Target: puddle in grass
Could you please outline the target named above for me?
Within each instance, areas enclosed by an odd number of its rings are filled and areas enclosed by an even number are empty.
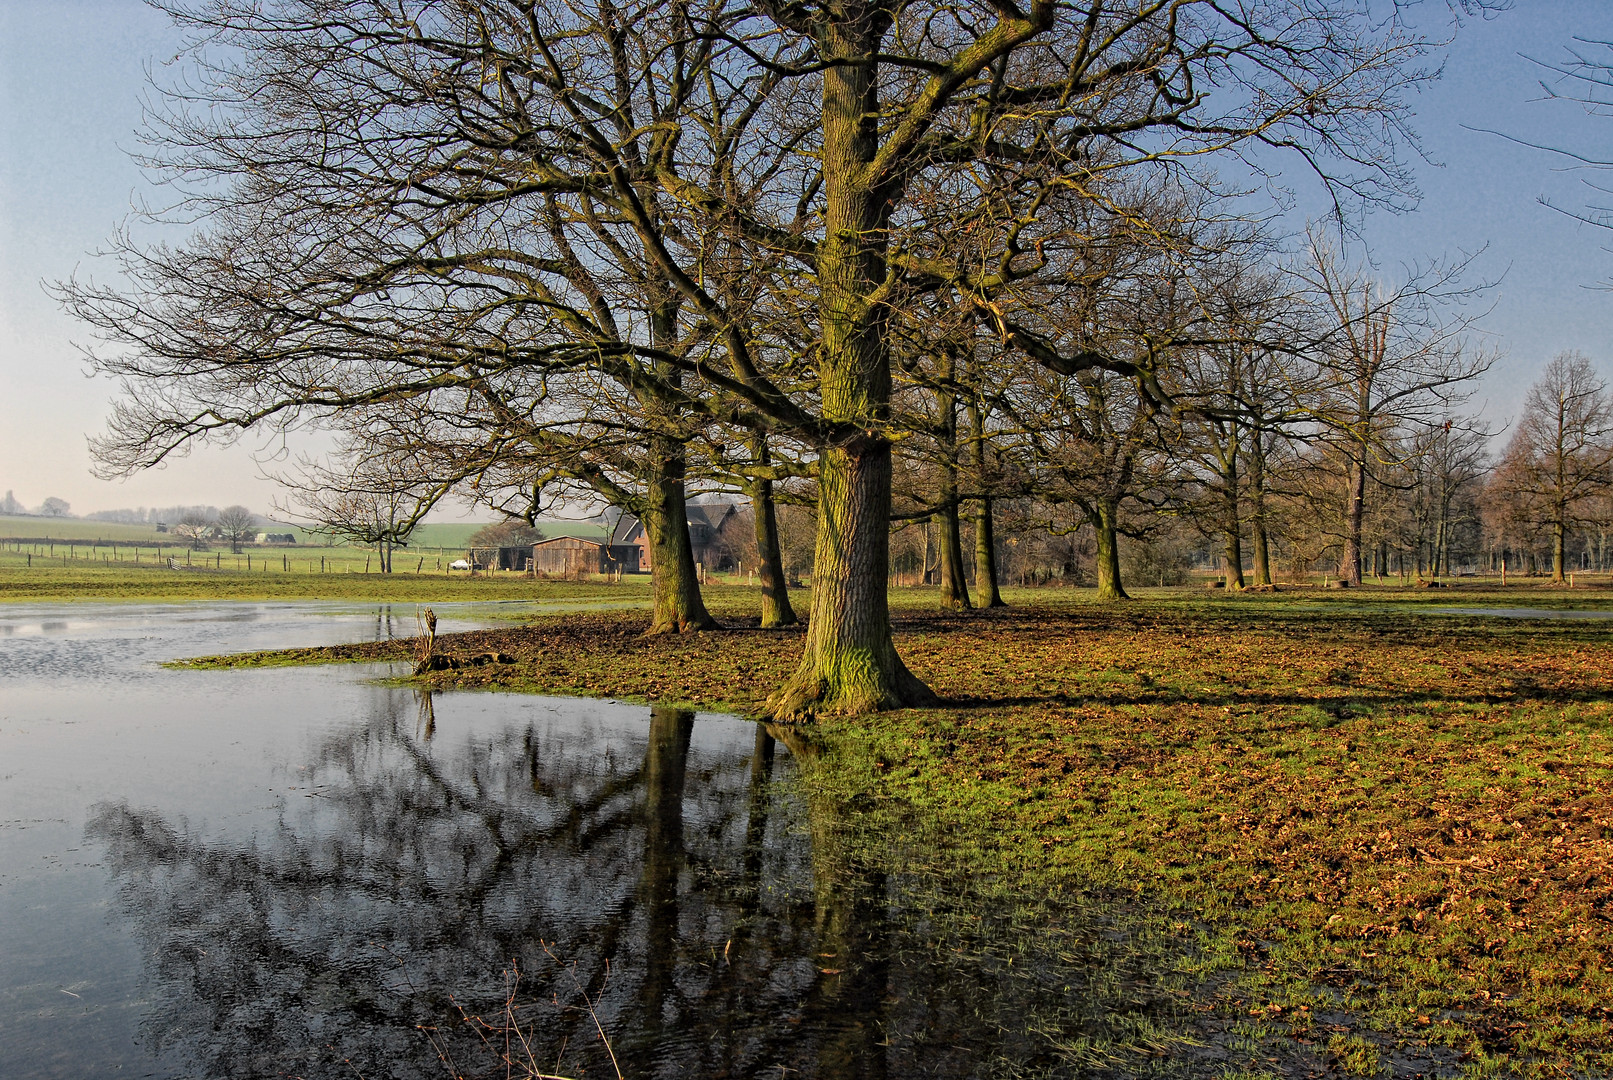
[[[1613,610],[1516,608],[1502,607],[1453,607],[1430,608],[1433,613],[1452,615],[1524,619],[1613,620]]]
[[[72,607],[5,612],[11,632],[0,640],[0,1038],[7,1077],[372,1077],[505,1076],[505,1036],[464,1021],[519,1025],[534,1073],[588,1077],[806,1077],[1219,1076],[1229,1067],[1271,1068],[1272,1049],[1216,1009],[1190,934],[1101,897],[1030,895],[967,871],[924,823],[837,802],[812,781],[811,745],[737,718],[592,701],[478,693],[429,694],[367,682],[376,667],[171,672],[157,665],[176,656],[347,640],[386,631],[385,612],[275,605]],[[1321,1059],[1288,1049],[1283,1058],[1299,1076]]]
[[[1602,620],[1613,619],[1613,609],[1553,609],[1522,607],[1432,606],[1419,604],[1367,603],[1331,604],[1314,602],[1289,604],[1289,610],[1322,611],[1337,614],[1365,613],[1370,614],[1414,614],[1521,619],[1566,620]]]

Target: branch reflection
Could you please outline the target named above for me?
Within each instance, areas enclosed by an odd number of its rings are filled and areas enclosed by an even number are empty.
[[[636,711],[579,705],[576,716],[475,725],[455,715],[464,699],[378,690],[375,715],[315,747],[277,821],[244,838],[221,836],[147,808],[98,806],[88,833],[106,846],[122,912],[145,944],[150,988],[145,1034],[151,1048],[208,1077],[447,1077],[427,1031],[467,1077],[493,1062],[461,1012],[496,1020],[505,1001],[504,973],[513,959],[523,976],[518,1022],[531,1032],[545,1070],[572,1076],[612,1074],[581,995],[588,995],[627,1077],[780,1077],[972,1076],[1005,1054],[1023,1069],[1065,1071],[1070,1062],[1047,1025],[1066,1037],[1108,1021],[1088,1000],[1090,950],[1066,936],[1024,976],[1008,968],[965,888],[886,867],[845,806],[796,777],[797,755],[814,752],[793,733],[783,754],[772,730],[672,709]]]

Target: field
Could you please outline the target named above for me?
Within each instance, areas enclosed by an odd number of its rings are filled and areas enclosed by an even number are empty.
[[[516,574],[475,575],[448,569],[464,552],[464,541],[480,524],[450,523],[423,526],[416,544],[393,552],[394,574],[383,576],[375,549],[343,545],[245,546],[238,555],[218,541],[199,551],[149,526],[120,525],[72,519],[0,518],[0,536],[25,537],[29,542],[0,539],[0,600],[33,600],[322,599],[451,600],[506,598],[533,589],[533,581]],[[627,577],[621,588],[647,591],[648,581]]]
[[[1236,977],[1204,991],[1250,1045],[1308,1047],[1345,1075],[1376,1076],[1391,1063],[1445,1050],[1474,1075],[1597,1076],[1613,1070],[1613,620],[1545,616],[1613,609],[1613,589],[1582,577],[1575,589],[1473,583],[1441,590],[1370,587],[1344,592],[1307,587],[1242,597],[1200,587],[1144,591],[1130,604],[1098,605],[1087,590],[1009,588],[1006,611],[937,615],[935,589],[892,589],[898,644],[909,664],[945,698],[941,708],[820,722],[813,736],[824,749],[816,780],[852,805],[923,821],[925,830],[950,837],[974,873],[1048,896],[1119,892],[1197,942],[1210,970]],[[790,671],[800,651],[800,631],[755,631],[756,588],[721,578],[705,589],[724,631],[646,640],[640,611],[593,612],[442,639],[464,666],[429,676],[431,685],[592,695],[753,712]],[[327,550],[325,574],[255,558],[253,568],[180,571],[80,547],[77,557],[0,553],[0,600],[359,599],[410,601],[557,599],[587,606],[649,605],[648,577],[580,584],[436,571],[363,574],[358,552]],[[412,646],[399,641],[200,661],[206,667],[406,657]]]
[[[155,563],[149,549],[136,564],[132,552],[124,552],[116,562],[104,551],[107,561],[36,558],[31,566],[14,555],[0,555],[0,603],[20,601],[150,602],[228,600],[233,601],[310,599],[409,602],[487,601],[550,598],[574,595],[609,597],[613,603],[641,599],[645,607],[650,603],[649,575],[625,575],[619,584],[598,585],[540,581],[515,573],[469,575],[463,571],[436,570],[434,554],[419,574],[398,555],[395,574],[365,573],[363,558],[353,558],[352,549],[326,549],[325,572],[318,572],[318,550],[310,558],[305,549],[288,558],[289,571],[283,568],[279,552],[253,552],[253,570],[232,568],[238,557],[223,553],[223,570],[201,569],[199,557],[193,570],[172,570],[164,563]]]
[[[149,552],[153,545],[161,545],[165,553],[185,546],[173,533],[159,533],[153,525],[120,524],[82,519],[0,515],[0,544],[8,538],[66,541],[81,547],[88,541],[105,541],[101,550],[110,551],[113,542],[120,546],[140,544]],[[485,525],[477,522],[428,522],[417,527],[411,537],[411,546],[399,553],[400,566],[405,554],[429,552],[432,559],[441,552],[462,552],[470,536]],[[297,539],[292,558],[302,558],[298,551],[307,547],[316,559],[320,554],[345,553],[342,557],[363,562],[365,549],[327,543],[329,538],[295,525],[273,522],[261,525],[261,531],[294,534]],[[548,536],[565,535],[594,536],[601,531],[599,526],[573,521],[541,521],[538,526]],[[221,545],[227,554],[229,545],[213,541],[209,551],[216,555]],[[279,548],[269,547],[264,550],[279,552]]]
[[[1613,608],[1607,590],[1367,590],[1345,594],[1312,589],[1249,598],[1166,590],[1129,604],[1099,606],[1077,591],[1011,591],[1008,611],[945,616],[926,612],[934,590],[897,590],[899,648],[945,700],[941,708],[819,723],[815,736],[825,748],[819,779],[856,805],[916,816],[954,841],[979,874],[1049,894],[1122,891],[1200,941],[1237,979],[1210,991],[1250,1045],[1310,1047],[1340,1075],[1378,1076],[1393,1063],[1445,1051],[1472,1075],[1606,1076],[1613,1065],[1613,622],[1439,613],[1445,607]],[[446,639],[451,655],[513,657],[432,675],[433,684],[600,695],[753,710],[795,663],[800,633],[746,629],[754,593],[733,587],[707,590],[733,629],[673,639],[642,639],[642,615],[589,614]],[[253,663],[406,656],[407,642],[249,657]]]

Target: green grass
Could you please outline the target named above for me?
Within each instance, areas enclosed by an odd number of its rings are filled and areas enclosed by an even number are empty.
[[[353,549],[299,549],[289,553],[270,549],[251,552],[253,570],[246,570],[247,556],[223,552],[192,553],[193,570],[169,570],[166,558],[185,559],[184,549],[164,549],[162,561],[156,561],[148,548],[136,563],[131,549],[79,549],[76,559],[36,555],[31,564],[16,552],[0,552],[0,601],[114,601],[355,599],[409,602],[492,601],[578,596],[650,601],[648,575],[628,575],[619,583],[582,584],[542,581],[511,573],[487,575],[437,569],[438,557],[430,556],[417,574],[419,555],[407,560],[398,554],[393,575],[379,574],[373,562],[366,574],[364,552]],[[217,560],[222,569],[200,569],[204,554],[210,564]],[[440,560],[444,566],[454,557],[451,552]],[[316,572],[323,556],[326,572]]]

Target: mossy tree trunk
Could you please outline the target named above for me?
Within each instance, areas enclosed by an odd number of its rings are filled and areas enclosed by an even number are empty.
[[[999,591],[995,545],[992,500],[989,495],[982,494],[978,500],[975,518],[975,589],[977,604],[980,608],[992,608],[1005,606]],[[978,403],[971,401],[968,408],[971,430],[971,452],[976,484],[984,493],[987,486],[984,414]]]
[[[961,540],[961,523],[955,490],[950,493],[943,491],[946,504],[934,517],[940,536],[940,605],[947,610],[956,611],[972,609],[972,605],[966,585]]]
[[[685,482],[687,459],[682,438],[683,430],[671,408],[651,396],[641,401],[650,422],[648,470],[640,515],[650,546],[653,599],[651,634],[678,633],[715,628],[717,624],[704,606],[694,562],[688,524]],[[660,299],[650,307],[651,341],[668,349],[677,339],[678,295],[667,282],[657,280],[652,290]],[[669,365],[661,365],[657,374],[674,387],[681,386],[681,376]]]
[[[825,448],[820,461],[820,515],[814,561],[810,615],[803,663],[789,682],[769,700],[769,711],[778,718],[794,718],[818,712],[851,714],[934,702],[934,694],[909,672],[897,654],[891,634],[887,592],[891,464],[890,444],[882,439]]]
[[[944,609],[954,611],[968,610],[973,607],[968,591],[965,575],[961,539],[961,524],[957,500],[954,495],[947,499],[947,504],[935,517],[941,541],[940,602]]]
[[[1230,590],[1242,590],[1247,586],[1242,566],[1243,553],[1241,531],[1235,523],[1224,530],[1225,587]]]
[[[795,624],[798,619],[788,596],[787,581],[781,550],[772,478],[760,476],[747,483],[747,492],[752,499],[755,534],[759,555],[758,577],[761,585],[761,628],[775,628]],[[752,435],[751,446],[753,457],[758,465],[765,467],[771,465],[765,436]]]
[[[1114,601],[1130,599],[1123,587],[1119,560],[1118,527],[1119,508],[1117,499],[1103,496],[1089,504],[1088,515],[1096,536],[1096,570],[1098,599],[1106,601]]]
[[[1239,500],[1235,474],[1229,478],[1233,481],[1224,494],[1225,499],[1223,532],[1224,540],[1224,556],[1226,565],[1225,587],[1230,590],[1243,590],[1246,584],[1242,567],[1243,557]]]
[[[650,478],[643,500],[642,522],[649,542],[652,574],[653,615],[649,634],[678,633],[714,628],[717,624],[705,608],[699,586],[688,528],[683,471],[684,461],[682,452],[658,454],[656,474]]]
[[[894,649],[887,598],[892,465],[891,444],[883,429],[888,421],[891,386],[885,303],[888,214],[901,194],[894,180],[873,171],[878,142],[877,52],[892,17],[887,9],[858,9],[849,14],[830,13],[817,32],[827,66],[822,76],[824,229],[816,262],[821,343],[817,359],[823,418],[829,434],[819,449],[819,515],[806,650],[799,670],[767,704],[774,717],[798,717],[818,712],[857,713],[934,702],[934,696],[905,666]]]

